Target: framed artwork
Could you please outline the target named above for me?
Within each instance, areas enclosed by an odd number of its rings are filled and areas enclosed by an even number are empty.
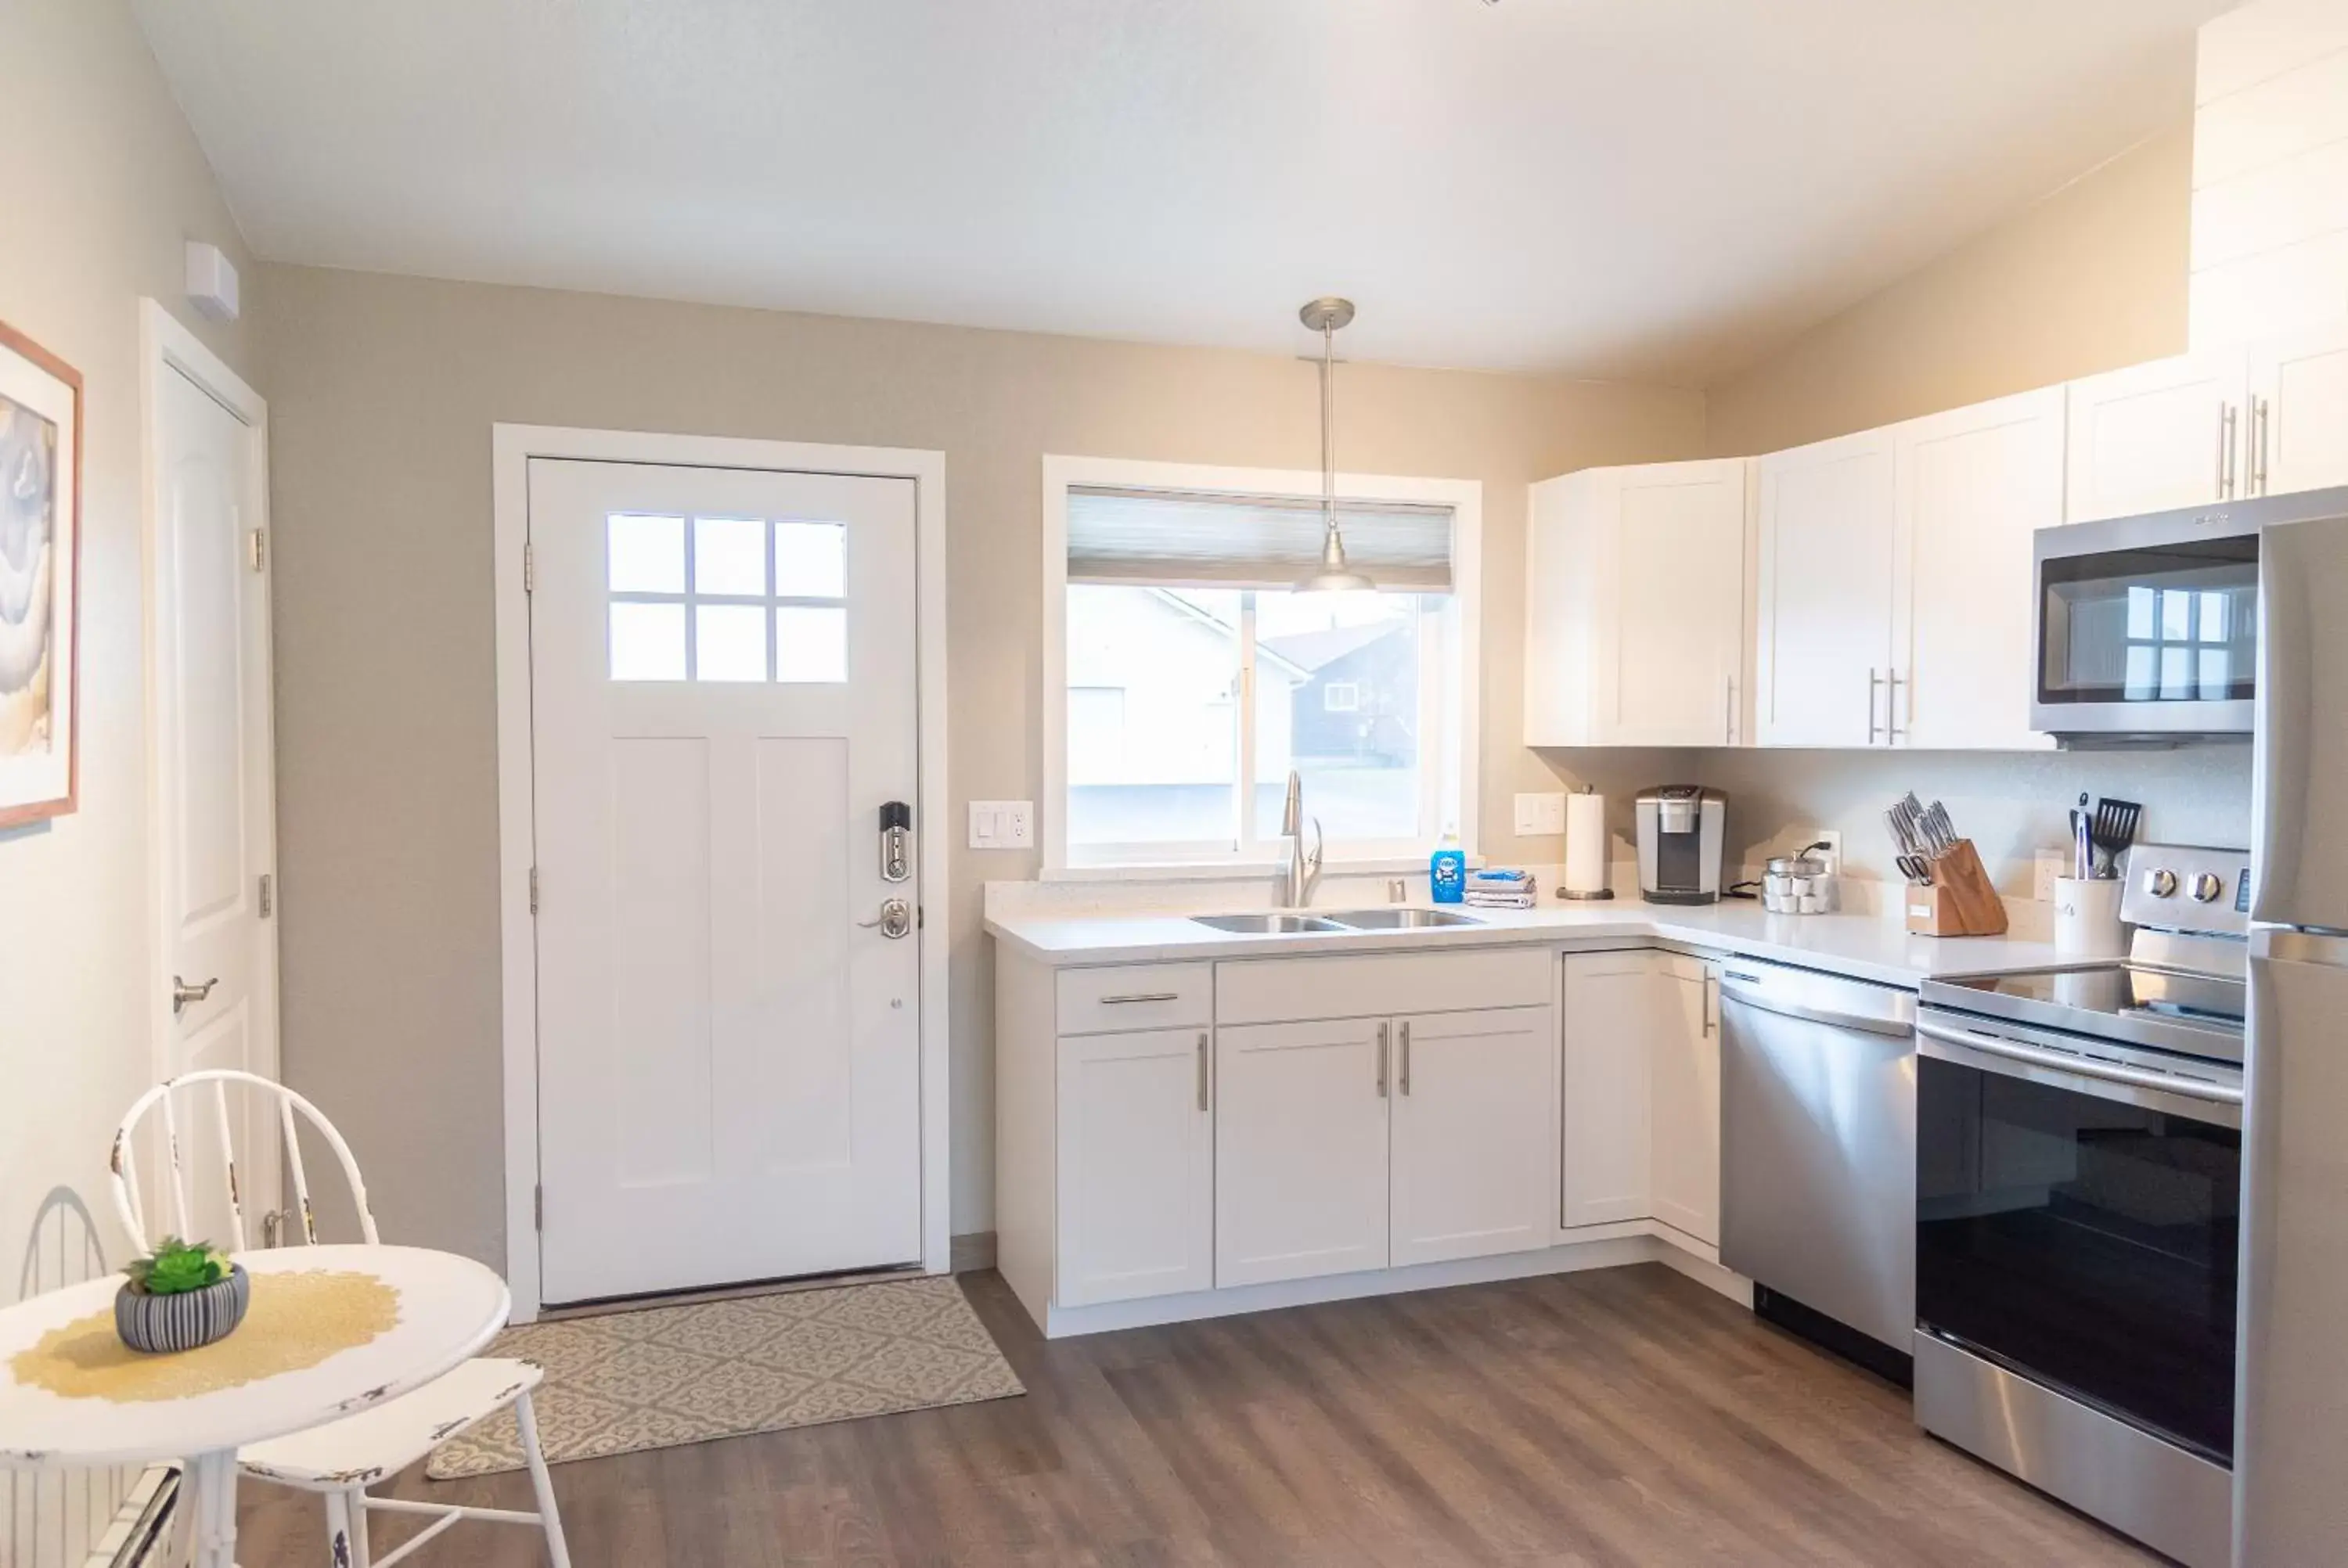
[[[4,323],[0,323],[0,829],[69,813],[75,809],[77,778],[77,644],[81,377],[73,368]]]

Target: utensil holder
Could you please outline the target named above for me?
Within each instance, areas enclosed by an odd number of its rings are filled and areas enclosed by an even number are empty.
[[[2127,953],[2127,931],[2119,915],[2125,883],[2114,878],[2082,879],[2064,876],[2055,881],[2054,945],[2057,953],[2065,957],[2120,958]]]
[[[1910,933],[1935,937],[2001,936],[2009,928],[2006,910],[1971,840],[1960,839],[1946,852],[1931,861],[1931,886],[1908,887],[1905,891],[1906,926]]]

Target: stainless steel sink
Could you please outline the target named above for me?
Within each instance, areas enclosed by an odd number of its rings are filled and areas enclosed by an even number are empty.
[[[1309,915],[1282,913],[1191,917],[1192,922],[1227,932],[1251,934],[1284,934],[1338,931],[1344,928],[1330,920]]]
[[[1383,907],[1375,909],[1333,913],[1326,918],[1341,927],[1361,930],[1426,928],[1478,925],[1483,923],[1476,917],[1451,911],[1406,907]]]

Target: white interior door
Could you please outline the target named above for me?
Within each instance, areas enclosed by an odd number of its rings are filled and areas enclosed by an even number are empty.
[[[155,669],[154,738],[160,936],[156,1000],[162,1075],[225,1067],[275,1079],[279,1063],[273,877],[274,845],[271,653],[262,510],[264,490],[257,419],[233,410],[173,363],[154,371],[152,427],[155,521],[151,645]],[[249,1163],[240,1175],[257,1245],[259,1214],[276,1206],[278,1144],[272,1126],[249,1126],[252,1096],[231,1096],[231,1135]],[[225,1198],[212,1182],[193,1185],[191,1228],[224,1246],[231,1240]],[[191,1169],[221,1169],[217,1119],[205,1116],[183,1130]],[[224,376],[249,411],[260,406],[242,385]]]
[[[1761,463],[1756,729],[1763,745],[1853,747],[1879,743],[1886,733],[1891,659],[1896,502],[1892,432],[1882,429],[1765,457]]]
[[[568,1302],[917,1262],[921,1255],[918,861],[907,835],[901,881],[883,875],[883,806],[917,803],[915,497],[911,480],[533,458],[529,467],[539,984],[542,1296]]]

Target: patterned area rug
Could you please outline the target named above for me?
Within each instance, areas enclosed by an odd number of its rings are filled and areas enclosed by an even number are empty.
[[[652,1308],[508,1328],[486,1353],[532,1359],[547,1375],[534,1400],[542,1445],[550,1462],[575,1460],[870,1416],[1021,1395],[1025,1390],[953,1277],[935,1276]],[[433,1453],[427,1474],[440,1480],[523,1469],[518,1432],[509,1411],[449,1441]]]

